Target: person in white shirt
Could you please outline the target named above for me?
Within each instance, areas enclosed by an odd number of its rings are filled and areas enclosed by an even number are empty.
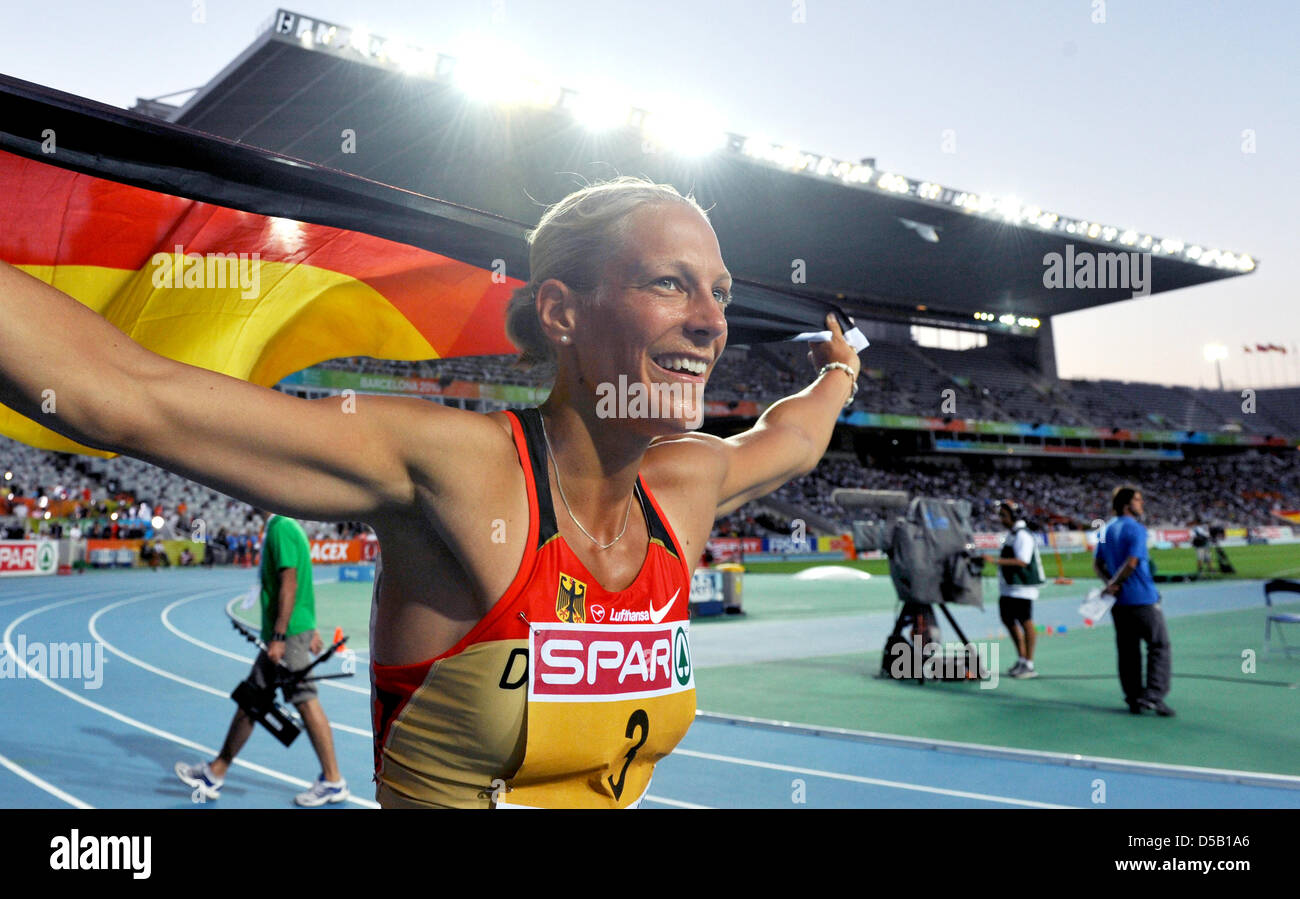
[[[1038,596],[1038,586],[1046,581],[1036,540],[1028,529],[1021,509],[1015,502],[1003,501],[998,508],[999,520],[1008,531],[999,557],[990,560],[999,567],[999,607],[1001,618],[1013,641],[1018,654],[1018,660],[1007,673],[1014,678],[1032,678],[1038,675],[1033,659],[1036,642],[1036,634],[1032,617],[1032,603]]]
[[[1197,575],[1213,572],[1212,553],[1212,541],[1210,528],[1198,517],[1192,520],[1192,544],[1197,552]]]

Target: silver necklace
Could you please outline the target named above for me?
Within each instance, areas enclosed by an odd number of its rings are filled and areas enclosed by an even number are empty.
[[[559,473],[558,464],[554,458],[546,431],[543,417],[539,412],[539,419],[549,460],[555,469],[556,483],[563,503],[571,519],[581,532],[601,550],[610,548],[622,539],[630,521],[630,511],[635,489],[629,499],[623,526],[619,533],[613,540],[606,544],[602,544],[587,531],[575,517],[564,493]]]

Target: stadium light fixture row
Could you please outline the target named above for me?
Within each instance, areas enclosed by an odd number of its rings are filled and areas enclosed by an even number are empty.
[[[728,133],[721,128],[717,114],[682,103],[669,103],[660,111],[639,110],[610,90],[578,91],[547,83],[524,71],[523,57],[491,38],[465,56],[457,57],[372,34],[364,26],[350,28],[280,9],[270,19],[265,29],[312,50],[332,53],[417,77],[450,83],[475,100],[509,106],[562,110],[588,129],[602,131],[621,127],[639,129],[643,140],[684,156],[699,156],[726,150],[787,171],[834,180],[855,187],[910,197],[1004,223],[1071,235],[1211,267],[1245,273],[1256,268],[1252,256],[1203,247],[1101,223],[1067,217],[1021,201],[1013,196],[1000,197],[959,190],[877,169],[869,163],[844,161],[761,139]]]
[[[992,313],[986,312],[975,312],[972,317],[977,321],[990,323],[997,322],[1008,327],[1015,326],[1022,328],[1036,329],[1042,326],[1039,318],[1028,316],[1019,316],[1013,313],[1005,313],[1000,316],[996,316]]]

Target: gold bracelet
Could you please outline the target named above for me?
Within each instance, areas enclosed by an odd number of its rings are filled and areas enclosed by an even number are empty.
[[[851,378],[852,384],[852,391],[850,396],[844,404],[844,407],[851,405],[855,398],[858,391],[858,375],[847,364],[840,362],[828,363],[822,367],[818,374],[819,379],[828,371],[832,369],[838,369],[842,370]]]

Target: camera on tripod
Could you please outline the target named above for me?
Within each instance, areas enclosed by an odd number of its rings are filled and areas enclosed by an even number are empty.
[[[975,547],[969,501],[917,497],[909,500],[903,491],[874,491],[840,489],[833,492],[832,500],[846,508],[866,511],[866,518],[852,522],[856,549],[881,550],[889,559],[891,580],[902,605],[881,657],[881,676],[922,682],[935,679],[984,679],[987,675],[983,661],[947,608],[948,603],[983,608],[982,572],[985,560]],[[961,641],[955,645],[941,643],[940,616],[946,618]],[[904,514],[888,519],[889,513],[902,509]]]

